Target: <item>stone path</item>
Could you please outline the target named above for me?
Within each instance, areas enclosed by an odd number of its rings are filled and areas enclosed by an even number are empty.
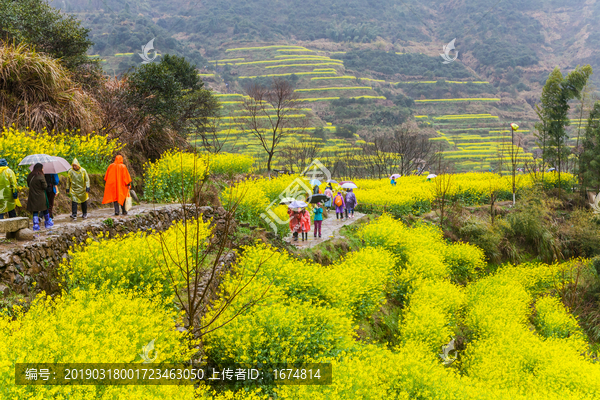
[[[339,230],[344,226],[352,224],[365,215],[365,214],[355,212],[354,217],[342,220],[337,220],[336,217],[335,212],[329,211],[329,217],[322,222],[322,238],[314,238],[314,224],[311,223],[311,231],[308,235],[308,241],[302,241],[300,233],[298,237],[298,241],[294,241],[292,234],[285,238],[285,241],[292,244],[300,249],[311,248],[319,244],[334,238],[344,238],[339,234]]]
[[[70,213],[66,214],[55,215],[54,222],[54,227],[45,230],[42,217],[40,221],[40,231],[34,232],[34,239],[31,241],[12,241],[2,240],[5,236],[0,233],[0,252],[24,246],[30,243],[35,242],[45,241],[50,238],[56,237],[65,232],[70,231],[77,227],[87,226],[91,223],[101,222],[110,218],[118,220],[125,219],[146,211],[164,207],[171,207],[176,208],[181,206],[177,204],[170,205],[160,204],[150,204],[144,203],[136,205],[129,211],[127,216],[115,216],[113,207],[108,208],[88,209],[88,218],[84,220],[81,216],[82,214],[81,209],[78,207],[78,218],[74,222],[70,217]],[[33,222],[30,216],[29,226],[31,230]]]

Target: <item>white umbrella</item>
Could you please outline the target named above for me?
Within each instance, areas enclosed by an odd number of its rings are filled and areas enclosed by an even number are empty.
[[[351,182],[347,182],[343,184],[342,183],[341,187],[347,189],[356,189],[357,187],[358,186]]]
[[[390,176],[392,177],[390,178],[396,179],[402,176],[400,175],[402,174],[394,174]]]
[[[288,208],[302,208],[307,207],[307,204],[305,202],[296,200],[296,201],[291,202],[288,206]]]
[[[52,156],[53,160],[49,162],[42,162],[45,175],[46,174],[56,174],[68,171],[71,167],[71,166],[66,159],[59,157],[53,157]],[[30,170],[33,170],[33,163],[30,167]]]
[[[44,154],[32,154],[34,155],[29,155],[24,158],[19,164],[20,165],[28,165],[32,164],[33,165],[39,163],[45,163],[53,161],[54,157]]]
[[[429,174],[427,177],[427,179],[432,179],[438,176],[435,174]]]

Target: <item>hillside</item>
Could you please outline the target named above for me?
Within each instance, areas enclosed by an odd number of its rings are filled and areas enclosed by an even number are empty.
[[[328,143],[357,133],[359,141],[377,131],[384,134],[400,123],[414,118],[422,124],[435,130],[450,159],[457,159],[457,170],[496,168],[494,163],[506,147],[504,134],[509,122],[517,122],[521,127],[524,159],[537,148],[532,133],[536,119],[534,108],[549,72],[556,66],[566,71],[580,64],[599,65],[600,55],[596,46],[600,41],[600,28],[594,23],[600,16],[600,3],[593,1],[518,2],[513,0],[487,1],[462,0],[449,3],[427,0],[414,5],[390,1],[369,2],[349,1],[229,1],[197,2],[177,1],[161,3],[152,0],[127,2],[66,0],[52,4],[80,17],[95,43],[91,56],[100,57],[107,73],[118,74],[143,61],[139,55],[142,46],[152,39],[157,52],[183,55],[195,62],[208,85],[221,94],[244,94],[244,88],[253,81],[264,82],[273,76],[288,77],[308,101],[301,107],[310,109],[311,124]],[[458,59],[450,64],[442,64],[442,47],[454,38]],[[226,113],[234,111],[236,102],[224,104]],[[242,139],[242,149],[248,148]]]

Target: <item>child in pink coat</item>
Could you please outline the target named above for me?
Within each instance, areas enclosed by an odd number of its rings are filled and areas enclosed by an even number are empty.
[[[308,240],[308,231],[309,233],[311,229],[310,218],[310,214],[308,210],[304,209],[300,212],[301,221],[302,233],[302,241],[307,240]]]

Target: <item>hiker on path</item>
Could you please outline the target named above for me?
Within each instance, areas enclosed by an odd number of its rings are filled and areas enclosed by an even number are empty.
[[[307,240],[308,240],[308,233],[311,229],[310,224],[310,215],[309,211],[304,208],[303,208],[301,212],[300,212],[302,231],[302,241]]]
[[[302,232],[301,221],[301,217],[299,212],[292,209],[293,208],[288,208],[288,214],[290,217],[289,225],[290,229],[293,233],[294,241],[298,241],[298,232]]]
[[[48,201],[48,209],[49,217],[53,220],[53,209],[55,197],[58,193],[58,189],[57,187],[60,183],[58,174],[45,174],[44,177],[47,184],[46,193]]]
[[[17,182],[15,173],[9,168],[6,159],[0,159],[0,219],[4,219],[4,214],[8,212],[8,218],[16,218],[15,206],[19,205],[18,200]]]
[[[327,196],[328,200],[325,202],[324,206],[329,209],[332,207],[333,193],[331,182],[326,188],[325,192],[323,193]]]
[[[321,203],[317,203],[316,207],[314,210],[314,237],[316,238],[318,232],[318,236],[320,239],[321,235],[321,231],[323,219],[323,209],[321,205]]]
[[[351,218],[355,217],[354,216],[354,209],[358,203],[355,195],[352,190],[353,189],[348,189],[345,199],[346,214],[346,218],[350,217]]]
[[[33,213],[33,231],[40,231],[39,218],[39,212],[43,214],[45,222],[45,228],[49,228],[54,225],[52,220],[49,216],[47,204],[48,205],[46,193],[47,185],[43,171],[43,164],[37,163],[27,178],[27,183],[29,187],[29,194],[27,202],[27,210]]]
[[[117,155],[114,163],[110,164],[106,172],[104,179],[106,183],[105,186],[104,195],[102,203],[104,204],[113,203],[115,212],[115,216],[119,216],[119,204],[121,207],[122,215],[127,215],[127,212],[124,206],[126,198],[129,197],[129,192],[132,180],[127,168],[123,163],[123,158],[121,155]]]
[[[339,190],[333,201],[335,205],[336,209],[336,219],[340,219],[343,220],[344,214],[345,203],[344,198],[341,192]]]
[[[72,167],[68,172],[68,176],[66,193],[71,198],[72,204],[72,215],[70,216],[73,220],[77,220],[77,208],[78,204],[81,204],[82,214],[83,219],[88,218],[87,209],[87,201],[89,197],[90,187],[90,180],[87,171],[81,167],[77,159],[74,159],[72,163]]]

